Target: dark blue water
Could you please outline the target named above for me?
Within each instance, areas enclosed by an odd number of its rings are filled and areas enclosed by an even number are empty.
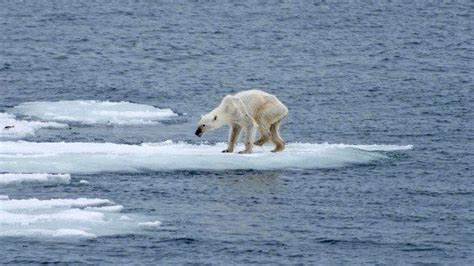
[[[471,1],[388,2],[384,4],[360,1],[326,2],[281,2],[253,1],[242,3],[189,2],[160,4],[149,1],[0,1],[0,112],[24,102],[86,99],[134,102],[173,109],[182,115],[158,125],[112,126],[72,125],[70,129],[44,129],[24,140],[41,142],[104,142],[125,143],[160,142],[168,139],[193,143],[201,142],[193,134],[199,116],[213,108],[224,95],[251,88],[263,89],[276,95],[288,106],[290,113],[280,132],[287,142],[414,145],[413,150],[390,154],[391,160],[371,164],[332,169],[256,171],[178,171],[131,173],[72,174],[71,185],[20,185],[0,188],[0,194],[16,198],[106,198],[125,206],[124,211],[155,216],[163,223],[161,229],[143,234],[127,234],[84,240],[47,240],[28,238],[1,238],[0,243],[0,263],[90,263],[177,264],[190,263],[349,264],[474,263],[474,168],[473,77],[474,45],[472,15],[474,7]],[[204,139],[212,143],[225,140],[227,131],[219,130]],[[77,185],[80,179],[90,180],[89,186]]]

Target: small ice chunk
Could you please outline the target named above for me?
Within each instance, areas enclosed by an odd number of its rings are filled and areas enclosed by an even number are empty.
[[[27,173],[29,174],[21,173],[7,173],[5,174],[0,174],[0,185],[6,185],[24,183],[34,183],[57,184],[69,184],[71,179],[70,174],[56,174],[34,173]]]
[[[54,237],[68,237],[72,236],[90,238],[96,238],[97,236],[97,235],[90,233],[88,233],[82,230],[74,229],[70,229],[64,228],[66,229],[60,229],[56,230],[53,234]]]
[[[138,225],[144,228],[150,229],[160,227],[162,223],[159,221],[154,221],[152,222],[142,222],[138,223]]]
[[[133,219],[126,215],[121,215],[119,219],[122,221],[132,221]]]
[[[121,205],[111,205],[113,206],[96,207],[87,207],[86,210],[94,210],[104,212],[120,212],[122,211],[124,207]]]

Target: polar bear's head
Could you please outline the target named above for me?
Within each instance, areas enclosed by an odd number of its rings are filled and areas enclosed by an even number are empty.
[[[221,127],[226,124],[225,123],[221,116],[217,114],[219,112],[213,111],[209,113],[202,116],[198,124],[198,127],[195,133],[198,137],[201,137],[205,132],[214,130]]]

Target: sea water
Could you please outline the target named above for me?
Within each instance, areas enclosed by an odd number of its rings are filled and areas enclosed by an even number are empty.
[[[156,3],[148,1],[103,3],[99,1],[49,2],[24,1],[0,3],[0,263],[179,264],[190,263],[231,264],[370,264],[441,263],[472,264],[474,259],[474,213],[472,81],[473,39],[470,15],[474,10],[469,1],[412,3],[395,1],[383,4],[353,1],[315,2]],[[194,134],[200,115],[214,108],[225,95],[254,87],[276,95],[290,109],[280,132],[288,145],[283,153],[271,153],[272,146],[256,147],[254,155],[221,154],[226,147],[227,129],[221,129],[198,138]]]

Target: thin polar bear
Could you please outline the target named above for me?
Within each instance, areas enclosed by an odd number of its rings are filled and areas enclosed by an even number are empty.
[[[229,153],[233,152],[236,143],[242,130],[245,132],[245,150],[238,153],[252,153],[253,145],[263,145],[270,140],[274,143],[275,147],[272,152],[284,151],[285,144],[279,133],[279,129],[282,119],[286,117],[288,113],[287,107],[281,102],[275,96],[260,90],[249,90],[240,92],[234,95],[229,95],[225,96],[219,106],[210,112],[202,116],[195,134],[200,137],[205,133],[221,127],[225,125],[230,125],[228,148],[222,152]],[[254,142],[256,130],[260,132],[260,138]]]

